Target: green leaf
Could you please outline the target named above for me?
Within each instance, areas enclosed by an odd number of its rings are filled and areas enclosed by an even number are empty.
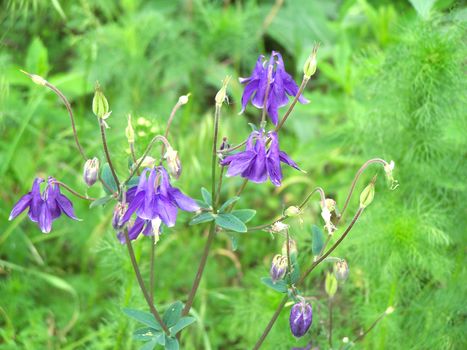
[[[233,235],[230,235],[231,242],[232,246],[232,250],[235,251],[238,249],[238,238],[237,236],[232,234]]]
[[[108,196],[102,197],[97,199],[91,203],[89,207],[92,208],[99,206],[103,206],[113,198],[114,197],[110,195]]]
[[[183,307],[183,303],[180,301],[176,301],[167,309],[163,316],[163,320],[167,327],[171,327],[173,326],[180,320]]]
[[[161,334],[161,331],[155,329],[151,327],[144,327],[146,328],[141,328],[137,330],[133,333],[133,339],[137,340],[148,341],[152,339]]]
[[[291,265],[292,271],[289,275],[289,280],[291,284],[293,284],[297,282],[300,277],[300,269],[296,256],[292,255],[291,256]]]
[[[148,312],[144,312],[139,310],[127,308],[125,308],[121,310],[128,316],[140,322],[157,330],[162,330],[162,329],[160,325],[156,320],[152,314]]]
[[[196,320],[194,317],[181,317],[183,318],[179,319],[175,325],[176,326],[171,327],[170,330],[171,336],[175,336],[178,332],[187,327],[193,323],[197,321]]]
[[[237,232],[247,232],[247,228],[246,226],[242,221],[232,214],[222,213],[224,214],[218,214],[215,218],[215,220],[216,224],[225,229]]]
[[[223,213],[225,209],[229,207],[230,205],[234,203],[240,199],[240,197],[236,196],[229,199],[224,203],[222,205],[219,209],[219,212],[222,213]]]
[[[322,230],[316,225],[312,225],[312,252],[314,256],[318,256],[321,251],[324,245],[323,234]]]
[[[334,296],[337,291],[338,284],[337,280],[334,275],[334,274],[328,272],[326,275],[325,284],[325,290],[328,295],[330,298],[334,297]]]
[[[153,350],[157,343],[157,340],[156,339],[152,339],[152,340],[146,343],[140,350]]]
[[[203,201],[201,200],[195,200],[198,205],[202,208],[207,209],[211,209],[210,205],[209,205]]]
[[[278,292],[282,293],[286,293],[288,292],[288,288],[287,283],[283,280],[279,280],[274,283],[270,277],[263,277],[262,279],[261,277],[261,282],[270,288]]]
[[[418,15],[424,19],[428,19],[431,10],[436,0],[409,0],[409,1],[415,9],[417,11]]]
[[[138,176],[134,176],[128,181],[127,186],[129,188],[130,188],[138,185],[140,177]]]
[[[112,174],[110,167],[108,163],[105,163],[102,167],[101,176],[103,181],[111,188],[113,192],[109,191],[106,186],[103,186],[104,190],[107,194],[113,194],[111,193],[118,191],[117,186],[113,177]]]
[[[207,222],[214,220],[214,215],[210,212],[204,212],[206,213],[202,213],[194,217],[189,223],[189,225],[194,225]]]
[[[204,202],[210,206],[212,206],[212,196],[208,190],[206,188],[202,187],[201,190],[201,192]]]
[[[168,350],[178,350],[179,348],[179,344],[177,339],[169,337],[166,334],[165,339],[165,349]]]
[[[256,210],[250,209],[238,209],[240,210],[235,210],[230,213],[232,214],[242,221],[244,223],[246,223],[250,221],[256,214]]]

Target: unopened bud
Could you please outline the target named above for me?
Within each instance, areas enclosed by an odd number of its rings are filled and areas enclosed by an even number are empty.
[[[289,225],[285,224],[284,223],[280,221],[277,221],[270,227],[269,232],[274,233],[278,233],[286,231],[289,227]]]
[[[287,270],[288,263],[287,257],[279,254],[273,258],[270,270],[270,274],[271,278],[274,283],[284,277]]]
[[[394,312],[395,311],[394,307],[390,306],[386,309],[385,314],[388,315]]]
[[[339,281],[343,281],[347,280],[349,273],[349,268],[347,263],[346,260],[342,259],[334,263],[334,267],[333,269],[335,278]]]
[[[94,97],[92,103],[92,108],[93,112],[98,118],[105,119],[110,115],[108,102],[102,91],[98,82],[97,81],[95,88],[95,92]]]
[[[182,169],[180,159],[178,155],[178,152],[173,149],[172,147],[168,147],[165,156],[170,174],[175,178],[178,179],[180,176]]]
[[[231,78],[231,76],[225,76],[227,77],[223,80],[223,84],[221,88],[218,92],[215,97],[215,101],[217,106],[221,106],[227,98],[227,86]]]
[[[372,203],[375,193],[375,182],[376,178],[373,178],[369,185],[367,185],[360,195],[360,206],[361,208],[365,208]]]
[[[295,240],[291,239],[287,240],[289,241],[285,240],[282,246],[282,255],[287,256],[289,251],[290,254],[290,257],[296,257],[297,253],[297,245]],[[288,247],[288,251],[287,248],[287,242],[289,242]]]
[[[315,74],[317,67],[317,58],[316,60],[317,51],[319,47],[319,45],[315,45],[313,48],[312,52],[305,62],[303,70],[304,70],[304,76],[308,79],[313,75]]]
[[[336,278],[332,273],[328,273],[326,274],[325,283],[325,290],[327,294],[330,298],[333,298],[337,291],[338,283]]]
[[[290,206],[284,211],[285,216],[290,217],[294,217],[299,216],[302,212],[300,208],[296,206]]]
[[[156,161],[153,157],[149,156],[146,156],[141,164],[140,168],[152,168],[155,166],[156,162]],[[137,161],[133,166],[137,167],[136,166],[141,160],[141,158],[140,157]]]
[[[127,126],[125,130],[125,134],[129,144],[131,144],[135,142],[135,135],[134,130],[132,126],[131,118],[131,114],[129,114],[128,117]]]
[[[115,230],[120,230],[124,225],[121,221],[126,212],[128,207],[127,203],[118,202],[115,207],[112,219],[112,225]]]
[[[28,76],[34,83],[39,85],[44,86],[47,84],[47,81],[42,77],[38,75],[32,74],[29,73],[23,70],[20,70],[20,71]]]
[[[189,95],[190,97],[191,93],[186,94],[188,95],[183,95],[179,97],[178,104],[183,105],[187,103],[188,103],[189,99]]]
[[[292,334],[296,337],[301,337],[306,334],[310,327],[312,323],[312,309],[311,305],[304,300],[300,300],[302,301],[296,303],[291,309],[289,320],[289,323]]]
[[[99,162],[98,158],[94,157],[93,159],[88,159],[85,163],[83,173],[83,177],[84,181],[89,187],[93,186],[96,182],[98,178],[99,170]]]

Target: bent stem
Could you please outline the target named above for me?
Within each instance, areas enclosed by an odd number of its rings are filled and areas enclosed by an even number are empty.
[[[300,285],[317,266],[328,256],[335,250],[347,235],[350,231],[362,213],[364,208],[360,207],[349,225],[339,239],[335,242],[333,246],[322,255],[314,262],[312,264],[308,270],[303,274],[299,280],[296,285]],[[262,334],[255,345],[253,349],[255,350],[259,349],[269,333],[277,319],[280,313],[288,300],[288,295],[286,295],[278,306],[276,310]]]
[[[280,122],[275,129],[277,133],[282,127],[293,110],[295,106],[303,92],[309,80],[310,79],[304,76],[298,92],[294,98],[294,99]]]
[[[216,225],[214,221],[211,224],[208,236],[195,278],[186,303],[181,314],[185,316],[189,313],[199,286],[206,264],[210,249],[215,237]],[[212,198],[217,199],[216,188],[216,179],[217,157],[217,144],[219,123],[220,115],[221,105],[216,103],[213,138],[212,157],[211,172],[212,194]],[[212,204],[213,208],[213,214],[217,214],[217,204],[215,199]]]
[[[151,312],[166,334],[166,335],[170,336],[170,332],[160,316],[149,295],[146,288],[139,269],[131,242],[129,238],[128,231],[126,228],[124,231],[125,241],[128,251],[132,265],[134,271],[139,285],[142,292],[149,307]]]
[[[104,123],[100,117],[99,119],[99,123],[102,141],[103,146],[106,159],[108,163],[113,177],[117,187],[118,191],[120,191],[120,183],[117,175],[115,171],[115,169],[111,160],[110,154],[108,148],[106,136]]]
[[[56,180],[51,183],[56,184],[57,184],[65,189],[72,194],[81,199],[90,201],[94,201],[97,199],[95,198],[89,197],[81,194],[74,190],[69,186],[62,182],[57,180]]]
[[[387,315],[386,311],[385,313],[381,314],[370,326],[370,327],[357,337],[355,338],[353,342],[355,343],[363,340],[368,333]]]

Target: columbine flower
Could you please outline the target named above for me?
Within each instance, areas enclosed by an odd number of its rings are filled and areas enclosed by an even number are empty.
[[[128,208],[120,222],[125,223],[129,221],[133,213],[136,213],[137,218],[144,220],[152,220],[159,219],[170,228],[175,225],[178,209],[179,208],[186,211],[195,211],[200,208],[193,199],[185,195],[178,189],[171,186],[169,176],[164,167],[159,166],[152,169],[145,168],[141,174],[138,186],[132,188],[127,191]],[[139,224],[141,221],[134,221]],[[149,176],[146,175],[149,171]]]
[[[243,113],[250,99],[253,105],[258,108],[262,109],[265,104],[269,116],[274,124],[278,125],[278,108],[288,105],[289,99],[287,95],[294,97],[298,92],[299,88],[291,76],[286,72],[281,54],[277,52],[273,51],[268,63],[263,55],[259,56],[254,69],[250,77],[246,78],[240,78],[240,82],[246,85],[242,97],[242,108],[241,113]],[[309,102],[303,96],[299,96],[299,102],[304,103]],[[268,72],[272,72],[272,76],[269,82],[269,91],[268,88]],[[268,89],[268,95],[266,99],[266,105],[264,99]]]
[[[270,275],[273,282],[274,283],[284,277],[288,267],[287,256],[282,256],[284,255],[276,254],[273,259],[270,270]]]
[[[141,232],[146,236],[154,236],[158,237],[161,233],[160,228],[162,220],[158,218],[151,220],[145,220],[137,217],[132,225],[129,225],[128,234],[130,240],[134,240],[138,238]],[[121,243],[125,243],[125,237],[123,232],[119,230],[117,236]]]
[[[167,161],[167,165],[171,176],[172,176],[177,179],[180,177],[182,169],[181,162],[177,151],[175,151],[172,147],[168,147],[167,149],[164,157],[165,157]]]
[[[228,167],[227,176],[234,176],[239,175],[256,183],[261,183],[266,181],[268,177],[275,186],[281,186],[282,177],[281,162],[285,163],[295,169],[300,170],[297,164],[284,152],[279,150],[279,142],[277,132],[268,132],[266,136],[263,129],[260,131],[253,131],[250,135],[247,141],[245,151],[240,152],[226,157],[220,164]],[[271,138],[270,148],[266,150],[266,142],[267,137]]]
[[[41,195],[40,184],[45,181],[41,178],[35,178],[31,191],[22,197],[20,199],[13,208],[10,214],[9,220],[12,220],[25,210],[29,208],[28,215],[33,222],[36,222],[43,233],[50,233],[52,226],[52,222],[59,217],[63,213],[67,216],[75,220],[79,220],[75,215],[72,203],[68,198],[61,194],[59,186],[53,177],[49,177],[48,180],[47,186]]]
[[[98,158],[94,157],[93,159],[88,159],[85,163],[83,173],[83,177],[84,181],[89,187],[93,186],[96,182],[98,178],[99,170],[99,162]]]
[[[312,309],[311,305],[304,300],[302,300],[294,305],[291,310],[289,321],[292,334],[296,337],[301,337],[307,332],[310,327],[312,323]]]

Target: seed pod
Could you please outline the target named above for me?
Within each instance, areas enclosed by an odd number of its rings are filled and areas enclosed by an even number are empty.
[[[375,177],[370,183],[370,184],[365,187],[360,196],[360,206],[361,208],[365,208],[372,203],[375,193],[375,179],[376,181]]]
[[[94,97],[92,103],[92,109],[94,114],[99,118],[106,119],[106,118],[109,114],[109,106],[108,102],[101,89],[99,83],[96,83],[95,92]]]
[[[298,338],[303,336],[307,332],[310,327],[312,323],[312,306],[303,300],[295,304],[292,308],[290,314],[289,322],[291,331],[294,336]]]
[[[83,173],[83,177],[84,181],[89,187],[93,186],[96,182],[98,178],[99,170],[99,160],[95,157],[92,159],[88,159],[85,163]]]
[[[343,281],[347,280],[349,273],[349,268],[347,262],[343,259],[334,263],[333,271],[335,276],[338,281]]]
[[[279,254],[273,258],[271,266],[270,273],[271,278],[274,283],[284,277],[287,270],[287,257]]]

